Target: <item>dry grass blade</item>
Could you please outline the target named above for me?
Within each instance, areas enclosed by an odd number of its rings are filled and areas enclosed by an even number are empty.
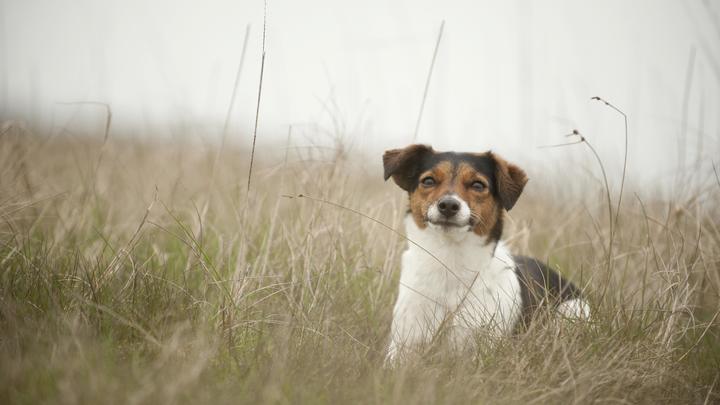
[[[247,23],[244,37],[234,83],[225,118],[221,135],[221,141],[219,149],[218,149],[213,163],[213,167],[209,189],[213,187],[214,181],[219,160],[222,152],[225,146],[231,115],[235,104],[236,98],[244,63],[251,25]]]
[[[87,306],[98,310],[106,313],[118,320],[123,324],[128,326],[140,332],[147,341],[158,347],[162,347],[162,343],[151,333],[147,329],[143,328],[140,324],[124,317],[113,310],[103,305],[97,304],[80,297],[77,299],[81,301]]]
[[[695,46],[691,46],[688,58],[682,104],[681,123],[680,133],[677,139],[678,167],[684,169],[686,165],[687,152],[686,149],[688,121],[689,105],[695,68],[696,50]]]
[[[73,102],[59,102],[56,104],[65,105],[93,105],[103,107],[106,115],[104,131],[103,142],[107,142],[109,136],[112,120],[112,110],[109,104],[107,103],[96,101],[77,101]]]
[[[614,224],[616,228],[618,221],[622,200],[625,184],[627,166],[628,152],[628,117],[624,112],[614,105],[598,96],[592,97],[593,101],[594,100],[600,101],[620,114],[621,114],[624,120],[624,149],[623,166],[621,178],[620,188],[616,210]]]
[[[445,21],[444,19],[440,25],[436,42],[426,80],[424,88],[423,95],[413,136],[413,143],[417,140],[418,136],[425,105],[433,72],[444,29]]]
[[[694,349],[699,345],[708,332],[714,324],[715,321],[720,314],[720,310],[718,310],[707,324],[703,331],[696,341],[684,354],[679,357],[678,361],[681,361],[687,357],[691,352]]]
[[[96,289],[97,289],[104,285],[107,280],[120,268],[119,265],[123,260],[129,256],[139,240],[143,228],[154,205],[157,201],[158,190],[156,189],[152,201],[146,209],[144,214],[134,233],[124,247],[119,250],[115,255],[112,260],[101,274]]]
[[[264,72],[266,51],[265,48],[267,14],[267,1],[265,0],[264,5],[263,25],[262,36],[262,51],[259,81],[254,125],[253,134],[253,138],[247,182],[247,187],[248,199],[250,189],[255,153],[260,110]]]
[[[600,295],[601,301],[605,297],[612,272],[613,262],[613,251],[615,224],[617,223],[613,220],[612,208],[612,204],[608,179],[602,160],[596,150],[584,135],[583,135],[575,128],[571,133],[566,135],[566,137],[573,137],[575,136],[579,138],[578,142],[573,142],[556,145],[550,145],[546,147],[556,147],[574,145],[574,144],[583,143],[587,146],[595,158],[600,168],[604,184],[604,191],[607,202],[608,216],[609,238],[608,237],[607,256],[606,279],[603,283],[603,289]]]
[[[718,379],[720,376],[720,371],[715,377],[713,380],[712,384],[710,386],[703,402],[704,405],[706,405],[710,403],[711,396]]]

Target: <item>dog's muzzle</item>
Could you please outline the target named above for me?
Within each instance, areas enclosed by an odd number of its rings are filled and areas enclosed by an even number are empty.
[[[435,225],[439,225],[445,227],[464,227],[470,225],[470,210],[468,204],[456,195],[450,194],[442,197],[430,206],[427,216],[430,223]]]

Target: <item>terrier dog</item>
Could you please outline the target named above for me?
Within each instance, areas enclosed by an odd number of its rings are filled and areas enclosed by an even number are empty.
[[[492,152],[474,153],[436,152],[428,145],[416,145],[385,151],[383,158],[385,180],[391,179],[409,195],[409,209],[405,222],[408,247],[402,256],[399,292],[394,308],[387,360],[392,361],[409,350],[431,342],[442,329],[454,347],[465,347],[478,333],[493,337],[507,335],[528,322],[539,307],[548,306],[567,318],[589,319],[591,309],[578,288],[541,262],[535,259],[511,254],[501,240],[505,212],[514,206],[528,180],[525,172]]]

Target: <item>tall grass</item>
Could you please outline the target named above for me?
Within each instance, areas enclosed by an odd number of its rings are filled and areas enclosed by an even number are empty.
[[[0,403],[342,403],[347,401],[363,403],[718,403],[720,276],[720,187],[714,184],[681,201],[626,199],[613,238],[612,258],[608,258],[609,219],[604,208],[604,190],[585,185],[583,198],[562,191],[571,183],[580,184],[583,178],[544,176],[529,170],[533,182],[512,212],[505,234],[514,251],[544,258],[587,291],[595,314],[590,324],[567,324],[549,317],[491,347],[481,345],[478,353],[454,353],[439,347],[393,369],[382,366],[397,283],[399,256],[407,242],[381,224],[399,229],[407,204],[401,191],[382,181],[379,166],[366,169],[342,148],[310,159],[294,158],[279,166],[257,164],[250,196],[246,194],[247,153],[229,148],[219,151],[185,143],[111,139],[105,144],[86,139],[40,137],[16,127],[5,127],[0,142]],[[331,201],[379,220],[382,224],[317,200]],[[282,197],[302,194],[315,199]]]

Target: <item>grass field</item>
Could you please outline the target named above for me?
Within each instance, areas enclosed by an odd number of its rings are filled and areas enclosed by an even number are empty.
[[[720,184],[711,172],[702,174],[711,181],[677,202],[635,198],[632,188],[625,191],[624,204],[611,239],[605,189],[586,172],[558,179],[528,170],[532,182],[512,213],[505,235],[513,250],[545,259],[586,290],[595,312],[591,324],[571,324],[547,319],[474,355],[452,353],[439,344],[395,369],[382,366],[399,272],[399,258],[406,241],[382,225],[350,210],[358,211],[400,231],[407,198],[390,183],[382,183],[380,156],[357,158],[341,149],[301,154],[294,151],[274,167],[258,154],[249,196],[246,190],[248,155],[245,151],[187,143],[111,138],[108,142],[79,138],[38,136],[16,127],[6,127],[0,141],[0,403],[525,403],[720,403]],[[566,191],[570,182],[583,193]]]

